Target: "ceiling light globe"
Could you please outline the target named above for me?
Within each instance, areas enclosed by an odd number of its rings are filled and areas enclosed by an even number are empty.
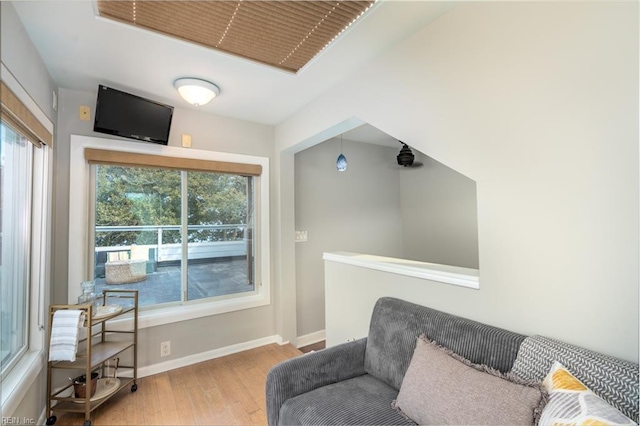
[[[204,80],[192,78],[181,78],[174,81],[174,86],[178,91],[182,98],[189,103],[195,106],[201,106],[208,103],[220,93],[220,89],[214,84]]]

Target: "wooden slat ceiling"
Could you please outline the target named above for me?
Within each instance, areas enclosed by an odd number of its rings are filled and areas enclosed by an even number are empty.
[[[297,72],[374,3],[374,0],[297,1],[293,0],[185,1],[162,1],[158,0],[126,1],[98,0],[98,8],[100,16],[158,32],[290,71]]]

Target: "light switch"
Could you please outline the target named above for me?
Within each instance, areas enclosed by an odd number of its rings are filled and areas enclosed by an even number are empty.
[[[305,242],[308,240],[308,236],[307,231],[296,231],[295,234],[295,242]]]
[[[182,134],[182,147],[188,148],[191,147],[192,143],[191,136],[190,134]]]
[[[90,107],[88,106],[80,106],[79,109],[79,116],[80,120],[85,121],[90,121]]]

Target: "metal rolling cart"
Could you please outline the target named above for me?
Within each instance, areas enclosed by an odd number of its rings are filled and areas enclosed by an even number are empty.
[[[138,329],[138,290],[104,290],[100,297],[102,304],[93,312],[94,308],[93,304],[79,305],[50,305],[49,310],[49,323],[48,337],[50,342],[51,337],[53,318],[56,311],[63,309],[71,309],[84,311],[84,326],[78,344],[78,349],[75,361],[47,361],[47,425],[55,424],[57,417],[52,413],[84,413],[84,426],[91,426],[91,413],[119,391],[130,385],[132,393],[137,390],[137,351]],[[84,376],[83,395],[76,395],[73,382],[53,390],[53,371],[57,369],[80,371]],[[92,373],[105,370],[105,365],[118,356],[131,355],[133,362],[129,365],[119,365],[117,376],[92,380]],[[115,319],[125,320],[116,325]],[[130,316],[131,324],[125,319]]]

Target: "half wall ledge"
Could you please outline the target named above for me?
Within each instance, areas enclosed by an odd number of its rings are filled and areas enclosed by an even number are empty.
[[[323,260],[330,261],[396,274],[475,289],[479,289],[479,270],[475,269],[430,263],[417,261],[366,254],[346,252],[323,253]]]

